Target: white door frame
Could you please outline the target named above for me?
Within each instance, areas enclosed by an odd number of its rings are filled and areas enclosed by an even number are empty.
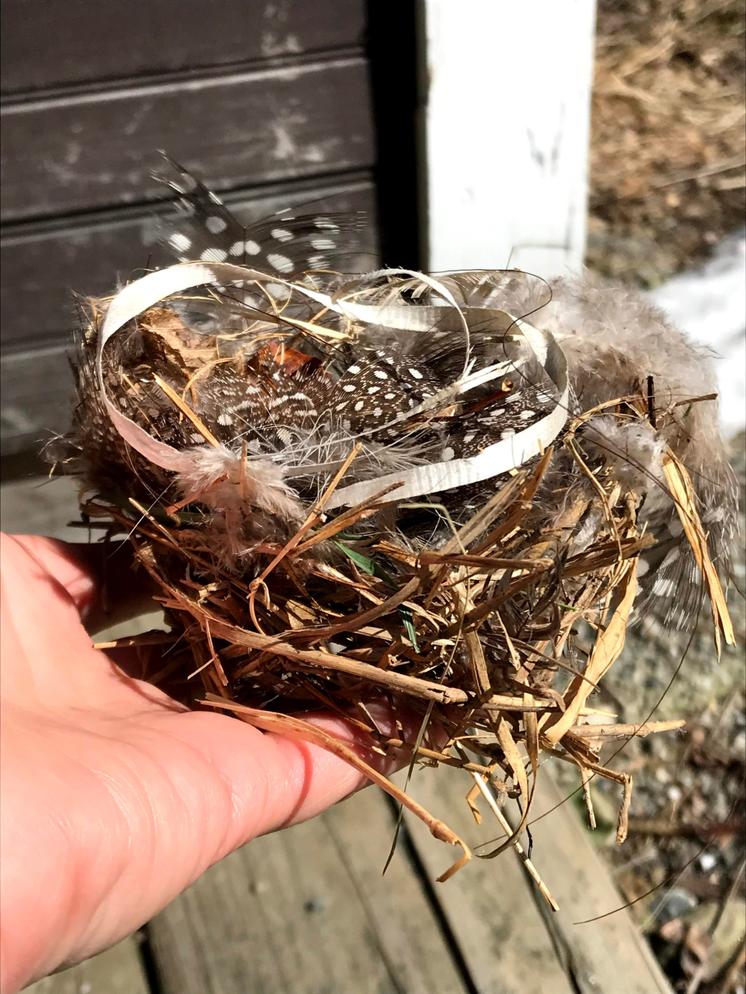
[[[424,205],[423,262],[429,270],[518,267],[547,277],[580,268],[583,260],[586,227],[588,152],[596,0],[421,0],[422,125],[425,169],[422,179]]]

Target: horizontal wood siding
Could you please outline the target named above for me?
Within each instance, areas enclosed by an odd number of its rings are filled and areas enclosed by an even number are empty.
[[[332,173],[369,166],[374,159],[374,142],[365,59],[356,57],[280,69],[256,71],[216,78],[164,83],[101,93],[32,101],[7,107],[3,110],[2,215],[4,222],[84,211],[163,197],[162,189],[152,182],[151,171],[158,166],[157,149],[162,148],[200,174],[213,189],[222,190],[249,183],[274,181]]]
[[[156,241],[157,221],[154,211],[115,211],[98,220],[72,225],[66,222],[19,226],[0,241],[0,264],[3,274],[0,309],[4,349],[30,348],[62,341],[68,336],[74,314],[74,292],[87,295],[106,295],[121,281],[126,281],[142,268],[156,266],[174,261]],[[294,188],[281,187],[263,195],[240,193],[225,198],[231,209],[242,220],[249,223],[290,205],[312,201],[316,210],[320,205],[326,210],[364,210],[371,217],[371,230],[360,234],[359,248],[370,253],[370,264],[374,266],[377,255],[374,216],[374,187],[369,177],[350,182]]]
[[[73,383],[68,360],[68,348],[66,344],[42,349],[4,354],[0,366],[0,427],[3,457],[27,450],[39,453],[44,444],[56,434],[64,433],[70,426]]]
[[[207,0],[180,0],[176,3],[150,0],[2,0],[2,92],[8,94],[72,84],[214,67],[226,67],[236,63],[362,45],[365,28],[365,4],[360,0],[274,0],[264,3],[245,2],[211,3]]]
[[[261,5],[235,0],[212,4],[190,0],[118,0],[2,0],[2,172],[0,256],[2,263],[2,438],[4,455],[37,448],[41,439],[68,426],[72,389],[66,356],[76,318],[74,294],[107,295],[142,269],[172,262],[157,243],[156,213],[170,210],[167,188],[151,177],[163,167],[157,150],[164,149],[218,191],[246,222],[303,202],[328,211],[362,209],[371,214],[371,225],[354,246],[371,269],[378,262],[375,175],[377,154],[369,74],[365,0],[269,0]]]

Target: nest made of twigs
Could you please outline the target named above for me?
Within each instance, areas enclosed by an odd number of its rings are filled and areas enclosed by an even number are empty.
[[[114,532],[125,532],[162,605],[171,631],[125,640],[127,646],[159,642],[164,651],[141,675],[190,707],[223,708],[255,726],[310,741],[341,756],[420,816],[436,836],[464,850],[444,879],[470,857],[469,845],[343,743],[302,717],[320,709],[351,721],[374,753],[403,752],[423,764],[460,766],[486,800],[508,837],[496,850],[515,845],[528,816],[542,754],[576,766],[593,821],[589,780],[598,774],[621,785],[618,840],[625,837],[632,780],[604,765],[600,752],[606,741],[680,726],[676,721],[621,725],[594,706],[593,693],[622,650],[637,590],[638,555],[653,541],[636,517],[644,495],[634,492],[623,459],[607,460],[599,446],[599,425],[651,432],[662,450],[660,486],[668,488],[709,593],[716,635],[732,640],[723,594],[711,563],[688,474],[651,418],[651,394],[613,399],[568,420],[567,386],[557,343],[494,304],[502,280],[521,279],[521,274],[454,274],[447,284],[399,270],[377,273],[324,296],[314,282],[287,284],[280,303],[267,276],[251,270],[187,264],[147,276],[122,290],[106,309],[93,307],[82,339],[72,469],[85,480],[84,514]],[[427,487],[402,489],[402,471],[380,475],[365,446],[366,432],[336,436],[332,452],[325,421],[317,427],[313,459],[294,453],[304,490],[287,488],[279,472],[294,454],[279,446],[271,463],[247,456],[259,428],[251,422],[237,439],[219,437],[220,407],[208,390],[194,390],[225,364],[241,397],[295,363],[306,363],[330,341],[355,341],[357,319],[375,329],[366,341],[377,341],[390,328],[445,334],[448,377],[414,425],[439,443],[417,455],[439,458],[465,376],[490,382],[488,401],[507,389],[493,339],[513,349],[513,329],[545,346],[533,355],[556,389],[548,407],[563,414],[550,436],[533,432],[535,447],[527,450],[508,432],[512,471],[449,481],[430,499]],[[253,294],[257,285],[274,307],[240,306],[222,289],[179,297],[180,310],[154,305],[172,294],[231,279]],[[452,336],[469,313],[471,341],[484,368],[464,372],[463,347]],[[511,828],[497,799],[514,797],[521,815]],[[397,731],[380,730],[370,705],[383,704]],[[220,458],[202,483],[183,469],[212,466],[212,455]],[[350,499],[351,481],[364,481],[364,501]],[[480,396],[464,415],[479,417]],[[433,306],[438,293],[450,306]]]
[[[463,847],[464,855],[444,876],[470,856],[467,844],[349,750],[298,716],[319,707],[354,720],[366,731],[375,750],[407,749],[421,762],[462,766],[485,795],[520,797],[522,821],[501,848],[514,843],[528,812],[541,752],[578,766],[583,784],[594,774],[613,779],[622,789],[617,839],[624,840],[631,790],[630,776],[603,767],[599,750],[610,739],[676,727],[680,722],[613,725],[591,703],[600,679],[620,655],[635,595],[637,555],[651,539],[638,532],[635,501],[608,472],[592,474],[606,524],[582,552],[574,551],[572,539],[589,508],[587,499],[567,508],[551,531],[537,529],[532,522],[532,501],[557,452],[550,448],[534,467],[515,472],[477,512],[436,549],[414,549],[403,534],[382,536],[361,524],[374,520],[392,496],[387,494],[328,518],[323,508],[344,475],[344,466],[291,539],[283,545],[267,543],[254,549],[250,571],[242,572],[215,558],[196,512],[149,510],[138,502],[89,500],[83,506],[88,518],[107,518],[128,531],[137,559],[153,582],[171,628],[160,669],[145,676],[193,706],[223,707],[258,727],[309,739],[345,757],[424,819],[438,837]],[[418,715],[422,731],[415,742],[380,732],[367,707],[374,701],[383,701],[393,715]],[[587,470],[578,443],[588,416],[575,419],[560,445]],[[674,477],[685,487],[685,471],[676,463]],[[427,729],[437,729],[437,747],[428,744]],[[426,504],[426,510],[448,516],[446,509]],[[625,418],[636,409],[626,404]]]

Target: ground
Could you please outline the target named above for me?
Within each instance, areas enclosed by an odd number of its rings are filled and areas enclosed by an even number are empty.
[[[746,190],[744,144],[744,7],[740,0],[599,0],[595,81],[593,103],[588,264],[600,273],[651,288],[704,258],[721,239],[743,223]]]
[[[598,704],[618,713],[620,721],[636,722],[654,712],[655,719],[686,718],[685,731],[629,741],[609,765],[632,774],[634,781],[629,838],[620,848],[614,841],[619,793],[605,782],[593,786],[599,827],[593,836],[611,866],[619,888],[629,902],[637,902],[632,909],[676,991],[732,994],[743,990],[744,910],[744,864],[746,737],[743,648],[746,643],[746,602],[734,589],[729,601],[739,647],[725,650],[719,662],[713,646],[711,621],[705,611],[693,635],[689,632],[670,633],[656,628],[629,632],[624,656],[606,676]],[[744,488],[744,435],[733,440],[733,457]],[[746,573],[742,548],[737,554],[735,583],[743,591]],[[566,790],[577,786],[564,770],[559,772]]]
[[[744,9],[741,1],[599,0],[587,265],[607,277],[655,290],[653,297],[679,326],[718,351],[724,430],[732,436],[732,458],[744,483],[744,237],[742,231],[746,190],[744,144]],[[705,616],[687,647],[689,636],[631,632],[624,657],[606,678],[605,701],[628,721],[655,708],[655,718],[687,718],[687,732],[631,742],[613,764],[634,774],[635,787],[628,842],[619,849],[613,844],[614,796],[603,784],[594,789],[600,826],[596,838],[634,912],[675,989],[689,994],[744,991],[744,860],[746,745],[743,654],[746,626],[742,537],[730,601],[739,644],[717,661]]]

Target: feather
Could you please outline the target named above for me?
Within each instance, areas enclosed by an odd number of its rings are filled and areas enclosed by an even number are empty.
[[[241,223],[219,197],[183,166],[163,153],[168,172],[153,177],[177,194],[180,209],[160,221],[160,242],[177,261],[229,262],[250,266],[288,278],[306,271],[332,268],[343,263],[346,271],[361,253],[360,236],[369,227],[364,211],[330,212],[321,210],[300,214],[290,209],[280,211],[268,218],[249,225]]]
[[[726,578],[730,575],[732,547],[737,531],[738,494],[735,476],[729,462],[720,430],[717,399],[694,400],[718,394],[712,352],[691,342],[665,318],[661,311],[633,290],[607,286],[588,278],[561,279],[552,284],[553,299],[536,321],[555,335],[567,357],[570,377],[578,402],[585,407],[634,393],[651,377],[658,425],[656,436],[682,460],[691,476],[708,536],[711,559]],[[644,501],[640,518],[657,540],[657,546],[644,555],[637,615],[643,617],[649,610],[666,623],[681,626],[698,611],[702,598],[701,578],[688,545],[683,541],[676,507],[662,484],[660,444],[639,438],[639,428],[622,432],[616,425],[612,439],[605,424],[607,457]]]
[[[135,283],[116,296],[105,317],[96,308],[80,341],[74,463],[91,479],[113,481],[125,466],[150,499],[166,492],[209,508],[221,556],[242,558],[263,537],[289,535],[356,443],[360,450],[328,509],[359,501],[400,480],[395,497],[423,497],[445,505],[456,522],[493,493],[504,473],[533,459],[559,435],[568,416],[627,397],[652,384],[655,426],[602,411],[586,421],[580,441],[593,472],[609,472],[638,502],[638,520],[657,540],[640,561],[639,615],[649,612],[680,625],[696,612],[702,586],[661,473],[663,456],[670,448],[690,473],[715,564],[727,575],[737,516],[735,481],[720,437],[716,402],[696,400],[715,391],[711,356],[676,330],[640,295],[582,278],[546,281],[515,271],[453,273],[437,278],[405,270],[384,270],[353,277],[307,270],[338,265],[362,223],[362,216],[282,213],[252,226],[241,225],[218,197],[178,164],[167,159],[173,174],[163,179],[181,198],[182,216],[168,220],[162,236],[178,259],[201,261],[148,276],[154,289],[141,299]],[[572,502],[593,495],[592,484],[560,447],[535,501],[536,527],[550,529]],[[598,508],[581,520],[574,538],[576,552],[592,544],[604,520]],[[423,530],[437,543],[438,526],[425,521]],[[180,395],[189,420],[168,398]]]

